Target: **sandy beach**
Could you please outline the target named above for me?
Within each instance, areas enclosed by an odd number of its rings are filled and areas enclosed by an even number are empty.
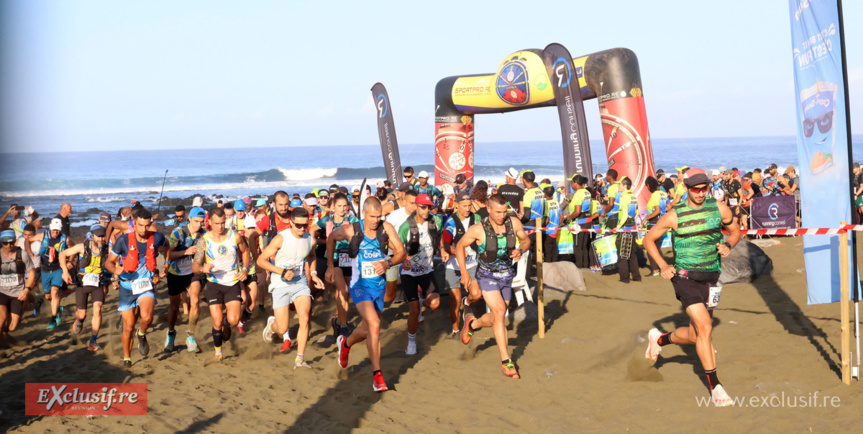
[[[46,313],[34,321],[31,311],[13,336],[18,342],[0,349],[0,429],[5,431],[46,432],[85,430],[92,432],[169,432],[180,431],[239,432],[312,431],[457,432],[688,431],[851,431],[860,420],[861,386],[855,379],[849,387],[841,384],[838,367],[840,340],[838,304],[807,306],[801,238],[786,238],[764,250],[773,259],[774,274],[757,278],[753,283],[727,285],[714,318],[714,339],[720,378],[731,396],[745,398],[747,406],[732,408],[701,408],[696,400],[709,395],[694,347],[666,346],[654,367],[644,359],[646,331],[655,326],[667,332],[687,321],[668,281],[646,277],[643,283],[621,284],[616,277],[585,273],[586,291],[563,294],[546,292],[546,337],[540,340],[535,319],[512,325],[509,344],[523,379],[514,381],[501,375],[491,330],[480,331],[468,347],[446,337],[449,317],[443,309],[427,315],[418,335],[419,354],[405,356],[407,304],[395,304],[385,310],[382,337],[382,366],[390,391],[379,395],[371,391],[371,369],[364,344],[353,348],[349,368],[341,371],[327,321],[335,310],[332,301],[314,306],[310,345],[305,354],[313,370],[292,370],[295,348],[281,355],[276,344],[265,344],[260,337],[265,316],[256,312],[248,333],[234,336],[225,347],[227,359],[220,365],[213,362],[209,314],[199,322],[197,333],[203,353],[187,353],[181,343],[187,326],[178,326],[178,351],[167,355],[161,351],[166,329],[167,293],[160,283],[155,323],[149,334],[151,353],[143,358],[133,349],[133,368],[123,370],[119,333],[114,327],[118,316],[116,291],[108,295],[100,341],[106,348],[97,355],[85,350],[89,320],[82,335],[72,336],[69,314],[55,333],[45,331]],[[96,382],[148,382],[148,416],[106,417],[29,417],[24,415],[24,384],[28,382]],[[816,394],[819,407],[789,408],[788,403]],[[74,311],[72,298],[64,299],[67,312]],[[782,400],[786,407],[770,406]]]

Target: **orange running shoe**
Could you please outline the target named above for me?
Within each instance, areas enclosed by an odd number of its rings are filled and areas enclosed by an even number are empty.
[[[502,362],[502,370],[504,374],[508,377],[515,379],[520,379],[519,374],[513,362],[511,361]]]

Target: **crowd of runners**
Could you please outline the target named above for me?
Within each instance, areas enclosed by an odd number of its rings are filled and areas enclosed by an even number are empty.
[[[440,295],[448,295],[449,333],[465,345],[482,328],[491,328],[500,353],[502,374],[518,380],[519,370],[510,358],[505,320],[513,293],[512,281],[522,256],[528,254],[527,275],[534,274],[536,233],[531,228],[539,220],[543,227],[544,262],[570,261],[583,270],[603,271],[591,247],[597,234],[579,229],[650,229],[643,237],[624,231],[616,239],[618,274],[622,282],[641,281],[636,255],[645,245],[652,275],[672,279],[677,297],[692,320],[690,326],[665,334],[652,329],[646,357],[655,360],[662,344],[695,344],[717,405],[731,403],[718,381],[710,339],[711,315],[718,297],[719,256],[725,256],[738,240],[743,206],[754,194],[800,194],[793,168],[775,185],[754,182],[755,174],[740,175],[736,169],[712,171],[683,167],[670,177],[660,170],[644,183],[651,195],[645,210],[638,208],[631,181],[612,170],[592,180],[578,174],[554,186],[549,179],[537,180],[533,171],[507,170],[504,183],[472,182],[460,174],[454,186],[432,187],[427,171],[404,170],[405,182],[395,186],[383,181],[366,191],[337,185],[313,190],[303,196],[282,191],[261,199],[246,198],[204,206],[203,197],[195,196],[191,208],[176,206],[168,227],[139,202],[120,209],[115,217],[104,211],[83,242],[72,244],[67,203],[44,231],[37,211],[15,205],[2,217],[2,274],[0,292],[0,335],[14,331],[29,308],[37,318],[50,305],[47,330],[54,330],[62,323],[64,297],[74,293],[76,310],[71,328],[76,335],[84,330],[88,307],[91,312],[89,350],[98,351],[103,304],[113,291],[118,294],[124,365],[131,368],[134,346],[143,357],[149,355],[157,283],[166,279],[169,305],[163,351],[174,351],[178,328],[186,330],[185,350],[201,352],[196,333],[201,301],[206,301],[212,322],[211,335],[215,361],[223,360],[222,346],[235,334],[251,332],[248,322],[253,315],[267,315],[266,325],[259,332],[268,345],[278,338],[281,352],[288,352],[296,341],[295,369],[311,367],[305,359],[313,303],[332,295],[337,309],[330,321],[341,368],[348,367],[351,347],[365,341],[373,372],[373,390],[387,391],[380,364],[381,313],[390,302],[409,303],[407,355],[416,355],[419,324],[443,303]],[[675,233],[674,264],[669,265],[660,250],[662,234],[669,230]],[[290,336],[291,315],[299,322],[295,337]],[[731,236],[723,243],[721,229],[731,230]]]

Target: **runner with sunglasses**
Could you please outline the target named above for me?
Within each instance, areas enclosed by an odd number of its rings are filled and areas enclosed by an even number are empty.
[[[654,328],[649,331],[646,358],[656,361],[662,346],[670,344],[694,345],[708,381],[713,403],[717,406],[730,406],[734,404],[717,378],[715,352],[712,343],[712,314],[720,299],[721,285],[717,283],[721,272],[720,257],[727,257],[740,238],[739,228],[727,206],[707,196],[710,181],[702,169],[692,168],[687,171],[682,180],[687,190],[687,198],[662,217],[646,235],[643,243],[649,254],[660,267],[662,277],[671,280],[676,295],[690,319],[690,324],[668,333],[663,333]],[[666,263],[655,243],[668,231],[672,230],[674,251],[676,260],[673,266]],[[723,243],[722,227],[729,231],[729,238]]]

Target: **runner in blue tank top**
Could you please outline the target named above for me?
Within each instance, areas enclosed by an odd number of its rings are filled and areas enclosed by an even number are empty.
[[[376,197],[369,197],[363,204],[364,218],[360,222],[339,227],[327,237],[327,253],[328,277],[334,268],[333,259],[336,241],[350,241],[349,253],[352,265],[352,274],[349,288],[350,294],[363,320],[350,336],[338,335],[337,342],[339,354],[338,363],[343,368],[347,367],[350,346],[365,340],[367,345],[373,371],[373,390],[377,392],[387,391],[387,387],[380,370],[380,316],[382,311],[386,282],[384,274],[389,267],[401,263],[405,256],[405,251],[396,231],[390,223],[381,220],[382,212],[382,204]],[[386,257],[387,247],[395,252],[391,258]]]

